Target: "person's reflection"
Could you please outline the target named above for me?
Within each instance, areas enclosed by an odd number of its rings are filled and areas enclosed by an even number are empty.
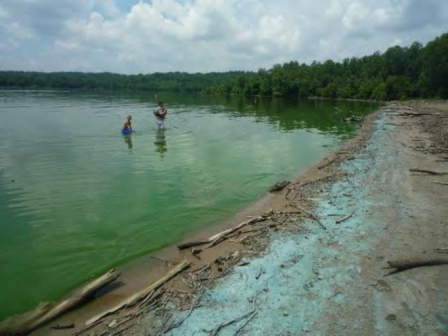
[[[163,155],[168,150],[167,148],[167,144],[166,139],[165,130],[157,130],[156,134],[156,138],[154,143],[156,146],[156,151]]]
[[[124,135],[124,140],[127,145],[128,149],[132,149],[133,147],[132,139],[132,135]]]

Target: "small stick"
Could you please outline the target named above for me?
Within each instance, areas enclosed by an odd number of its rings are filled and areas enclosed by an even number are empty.
[[[256,278],[257,281],[260,277],[262,273],[263,269],[261,266],[260,266],[255,278]]]
[[[51,327],[52,330],[58,330],[71,329],[75,327],[76,326],[72,323],[73,324],[63,325],[58,325],[60,324]]]
[[[254,312],[238,330],[236,331],[235,336],[239,335],[240,333],[246,326],[258,313],[256,312]]]
[[[140,308],[144,306],[153,296],[155,292],[156,291],[151,291],[144,299],[139,305],[138,308]]]
[[[98,320],[96,322],[73,333],[72,336],[78,336],[88,331],[98,325],[103,323],[103,320]]]
[[[433,181],[434,184],[447,185],[448,187],[448,183],[439,181]]]
[[[354,212],[352,212],[352,213],[336,221],[336,224],[339,224],[347,220],[353,216]]]
[[[432,175],[448,175],[448,172],[439,172],[431,170],[420,169],[414,168],[416,169],[411,169],[408,171],[412,172],[415,172],[424,173]]]
[[[255,313],[256,311],[256,301],[258,296],[264,289],[255,294],[252,299],[253,305],[253,309],[250,311],[230,321],[223,323],[219,324],[211,333],[211,336],[216,336],[222,328],[224,328],[234,323],[238,322],[247,317]]]
[[[323,164],[317,168],[320,170],[321,170],[330,165],[334,163],[335,161],[335,159],[333,159],[329,161],[324,164]]]
[[[130,324],[130,325],[116,332],[117,333],[109,334],[112,336],[116,336],[121,334],[125,331],[133,327],[136,324]],[[108,330],[106,333],[107,335]]]
[[[202,271],[210,267],[210,263],[208,263],[203,266],[195,270],[192,270],[191,273],[201,272]]]
[[[196,299],[192,304],[188,313],[185,318],[184,318],[180,321],[173,324],[163,331],[163,334],[165,334],[173,329],[175,329],[177,328],[184,322],[189,318],[195,308],[199,306],[200,301],[205,293],[205,291],[203,291]]]
[[[444,258],[445,259],[420,259],[412,260],[406,259],[402,260],[388,261],[390,268],[392,268],[396,269],[393,273],[397,273],[411,269],[416,268],[429,266],[433,266],[444,265],[448,264],[448,259]]]
[[[328,230],[327,229],[324,225],[315,215],[301,207],[297,205],[294,206],[301,210],[307,214],[308,214],[308,216],[317,222],[318,222],[318,223],[324,230]]]

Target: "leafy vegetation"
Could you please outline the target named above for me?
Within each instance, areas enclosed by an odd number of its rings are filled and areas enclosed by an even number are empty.
[[[323,63],[314,62],[310,65],[299,63],[295,61],[275,66],[268,70],[261,69],[254,77],[243,74],[232,82],[208,88],[207,93],[247,95],[317,97],[329,98],[391,100],[421,97],[433,97],[448,98],[448,34],[444,34],[425,46],[416,42],[409,47],[394,46],[382,54],[378,52],[370,56],[346,59],[339,63],[329,60]]]
[[[416,41],[409,47],[394,46],[385,52],[359,58],[351,58],[338,62],[328,60],[322,63],[302,64],[296,61],[275,65],[270,69],[261,69],[257,72],[234,72],[201,74],[175,73],[158,73],[146,75],[123,75],[108,73],[49,73],[6,71],[0,73],[0,87],[32,88],[93,89],[112,89],[195,92],[205,92],[210,94],[241,95],[317,97],[328,98],[390,100],[423,97],[431,97],[448,98],[448,34],[444,34],[424,46]]]
[[[224,73],[192,74],[178,72],[168,73],[157,73],[145,75],[141,74],[137,75],[125,75],[109,73],[96,73],[62,72],[47,73],[37,72],[9,71],[0,71],[0,87],[7,88],[29,88],[33,89],[42,88],[75,89],[95,89],[118,90],[135,90],[158,91],[191,92],[199,92],[210,86],[218,86],[224,83],[227,83],[246,73],[237,71]]]

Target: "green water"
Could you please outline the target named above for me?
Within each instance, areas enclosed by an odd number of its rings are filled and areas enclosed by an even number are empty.
[[[336,145],[354,134],[357,127],[340,121],[352,110],[363,115],[375,107],[363,104],[270,99],[243,99],[181,94],[158,94],[168,106],[167,130],[163,133],[156,131],[153,113],[156,101],[155,94],[141,94],[35,91],[0,91],[0,97],[6,94],[8,98],[0,103],[0,319],[34,308],[39,302],[56,299],[87,279],[136,256],[177,242],[187,233],[229,216],[264,194],[273,183],[295,175],[323,157]],[[125,115],[133,114],[133,124],[137,132],[130,137],[121,136],[120,131]]]

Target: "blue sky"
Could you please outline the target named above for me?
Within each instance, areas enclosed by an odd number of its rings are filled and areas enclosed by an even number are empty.
[[[448,0],[229,0],[16,0],[0,0],[0,70],[73,71],[106,71],[122,73],[144,73],[174,71],[200,72],[238,70],[253,70],[292,60],[303,62],[320,61],[327,59],[340,60],[346,57],[360,56],[384,50],[393,45],[408,45],[416,40],[424,43],[443,33],[448,31]]]

